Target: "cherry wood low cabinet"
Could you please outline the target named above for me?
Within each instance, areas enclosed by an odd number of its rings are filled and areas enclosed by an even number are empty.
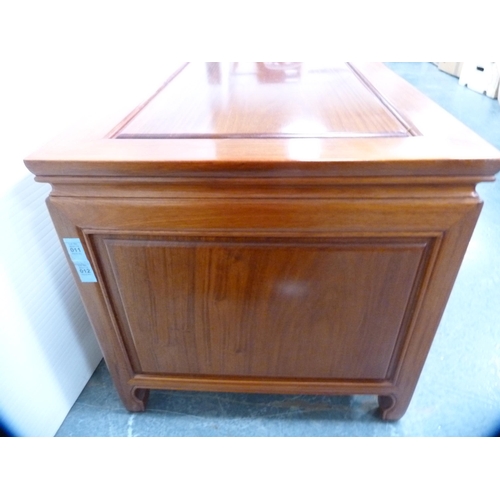
[[[207,63],[181,65],[153,96],[126,116],[51,143],[24,161],[38,181],[52,183],[48,207],[117,389],[128,411],[144,411],[149,389],[315,394],[378,394],[382,419],[400,419],[409,404],[482,206],[474,188],[479,181],[492,181],[500,166],[500,153],[382,65],[375,63]]]

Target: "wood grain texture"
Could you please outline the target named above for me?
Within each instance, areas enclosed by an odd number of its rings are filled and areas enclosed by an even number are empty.
[[[137,115],[136,109],[127,116],[120,114],[92,125],[83,130],[70,131],[27,158],[24,162],[33,174],[50,177],[66,175],[92,177],[157,177],[270,177],[274,178],[289,177],[389,177],[400,176],[412,179],[417,176],[483,176],[486,181],[498,171],[498,151],[383,65],[375,63],[353,63],[352,67],[367,80],[393,109],[420,132],[420,136],[361,138],[351,137],[296,139],[288,138],[178,139],[159,140],[149,139],[131,139],[109,140],[108,136],[121,122],[121,127]]]
[[[151,373],[281,377],[384,379],[388,377],[388,369],[427,242],[421,241],[348,241],[324,239],[296,241],[264,239],[135,239],[107,238],[98,246],[108,250],[102,266],[108,282],[115,283],[113,301],[120,318],[130,352],[135,350],[136,372]]]
[[[379,98],[376,92],[366,86],[346,63],[333,63],[277,65],[262,63],[193,63],[184,68],[161,92],[115,134],[116,138],[191,138],[312,137],[383,137],[411,135],[408,130]]]
[[[149,389],[171,389],[326,394],[378,394],[382,419],[398,419],[406,412],[482,205],[474,189],[477,182],[490,181],[500,168],[500,153],[380,64],[366,63],[317,65],[270,63],[219,65],[212,63],[183,67],[168,78],[161,89],[130,113],[92,128],[85,134],[56,141],[24,161],[39,181],[52,183],[49,209],[60,238],[80,238],[97,278],[97,283],[77,283],[120,397],[130,411],[144,411]]]

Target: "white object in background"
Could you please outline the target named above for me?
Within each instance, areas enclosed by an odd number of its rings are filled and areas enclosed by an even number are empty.
[[[490,62],[473,62],[471,63],[465,62],[463,66],[459,80],[460,85],[466,86],[470,89],[480,93],[484,93],[491,98],[496,98],[498,94],[499,83],[500,79],[500,70],[498,63]]]
[[[439,70],[449,74],[453,76],[460,77],[462,69],[464,63],[462,62],[439,62],[436,64]]]
[[[0,418],[12,434],[19,436],[53,436],[58,429],[94,371],[102,356],[81,301],[62,248],[45,205],[50,188],[35,182],[32,175],[27,174],[24,179],[13,186],[0,197],[0,231],[3,243],[0,248]]]

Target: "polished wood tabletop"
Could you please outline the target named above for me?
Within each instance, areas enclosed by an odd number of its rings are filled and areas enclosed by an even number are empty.
[[[390,137],[410,135],[409,125],[395,115],[377,92],[360,73],[347,63],[325,63],[321,64],[289,63],[192,63],[185,67],[128,123],[114,136],[120,138],[171,138],[264,137],[269,138],[292,137]]]
[[[129,106],[104,119],[92,121],[55,139],[25,160],[31,171],[42,178],[58,175],[106,177],[140,176],[145,177],[257,177],[261,178],[352,177],[357,178],[474,175],[478,178],[491,177],[497,171],[498,151],[382,64],[356,63],[291,64],[283,66],[275,63],[193,63],[180,65],[166,73],[166,81],[131,112]]]

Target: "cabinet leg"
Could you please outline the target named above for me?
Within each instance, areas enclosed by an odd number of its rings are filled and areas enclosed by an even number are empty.
[[[378,401],[379,405],[378,412],[382,419],[390,421],[399,420],[405,413],[411,400],[411,396],[406,398],[399,395],[392,394],[390,395],[384,395],[378,396]]]
[[[124,405],[128,411],[133,412],[141,412],[145,411],[147,402],[149,395],[149,389],[145,389],[132,387],[128,387],[126,391],[119,391],[120,396]]]

